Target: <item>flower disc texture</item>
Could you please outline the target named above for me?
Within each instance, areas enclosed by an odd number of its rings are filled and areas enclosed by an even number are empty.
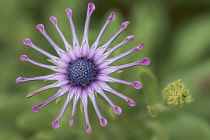
[[[65,46],[67,51],[65,51],[58,46],[50,37],[45,30],[44,25],[40,24],[36,26],[37,28],[44,36],[49,42],[55,50],[59,56],[55,56],[49,53],[32,43],[30,39],[24,39],[23,43],[33,48],[46,56],[57,65],[54,66],[43,64],[30,59],[25,54],[20,57],[22,61],[27,61],[35,65],[49,69],[56,72],[54,74],[48,75],[29,78],[18,77],[15,82],[19,83],[37,80],[54,80],[58,81],[50,85],[48,85],[28,94],[26,97],[30,97],[45,90],[52,89],[50,88],[60,87],[60,89],[53,95],[49,98],[43,102],[32,107],[32,111],[36,112],[43,107],[54,100],[66,94],[67,94],[67,97],[60,112],[57,117],[52,123],[52,127],[55,128],[59,127],[61,118],[70,101],[73,100],[72,114],[70,118],[69,124],[73,125],[75,116],[76,108],[79,98],[81,101],[83,106],[86,123],[86,130],[88,134],[92,134],[91,127],[89,121],[87,103],[88,105],[88,96],[92,103],[100,122],[101,126],[107,126],[107,121],[101,114],[96,102],[96,100],[94,92],[96,92],[104,98],[111,106],[116,114],[121,114],[121,108],[115,105],[104,92],[105,91],[109,92],[127,101],[130,106],[135,106],[136,104],[133,100],[116,91],[106,84],[105,82],[115,82],[123,84],[130,85],[137,89],[141,89],[142,85],[139,81],[131,82],[118,79],[109,76],[107,75],[123,69],[134,66],[141,65],[147,65],[151,62],[149,58],[145,58],[136,62],[126,64],[117,66],[109,66],[109,65],[126,56],[130,54],[143,48],[144,44],[138,45],[130,50],[111,59],[107,59],[110,54],[111,54],[123,45],[132,40],[135,36],[130,36],[126,37],[124,41],[121,42],[109,50],[107,49],[110,45],[127,27],[130,22],[128,21],[124,22],[119,29],[116,34],[112,37],[103,45],[99,47],[99,43],[105,30],[110,22],[115,19],[115,14],[116,13],[112,12],[106,21],[99,34],[95,41],[91,47],[89,47],[88,38],[88,33],[90,18],[92,14],[95,9],[95,5],[93,3],[89,3],[88,6],[83,39],[81,44],[79,44],[74,25],[72,18],[72,9],[66,9],[66,13],[69,20],[73,38],[73,45],[71,46],[67,41],[60,29],[57,23],[57,19],[54,17],[50,17],[50,21],[52,22],[61,38]]]

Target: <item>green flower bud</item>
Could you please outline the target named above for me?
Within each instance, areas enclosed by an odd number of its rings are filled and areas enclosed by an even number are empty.
[[[192,101],[191,96],[189,93],[189,92],[188,88],[187,90],[183,83],[180,83],[181,80],[180,79],[178,80],[173,82],[168,85],[162,92],[163,98],[166,104],[168,105],[177,106],[181,106],[191,102]]]

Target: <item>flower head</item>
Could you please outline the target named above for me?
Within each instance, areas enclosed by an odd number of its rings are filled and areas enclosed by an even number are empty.
[[[52,66],[40,63],[30,59],[25,54],[20,57],[22,61],[27,61],[38,66],[46,68],[56,72],[50,75],[41,76],[30,78],[24,78],[20,77],[16,79],[16,82],[19,83],[30,81],[39,80],[58,80],[55,83],[41,88],[33,92],[29,93],[26,97],[30,97],[45,90],[57,87],[61,87],[56,93],[49,98],[43,102],[32,107],[32,111],[36,112],[43,107],[54,100],[66,94],[67,94],[66,100],[59,114],[52,124],[52,127],[55,128],[59,127],[61,118],[66,108],[71,100],[73,100],[72,114],[69,123],[73,125],[75,116],[76,108],[79,98],[81,101],[84,109],[84,113],[86,122],[86,130],[88,134],[92,133],[91,127],[89,122],[88,111],[87,102],[88,104],[88,97],[89,97],[93,105],[100,122],[101,126],[107,126],[107,121],[101,114],[97,105],[95,97],[94,91],[101,95],[111,106],[116,114],[121,114],[121,108],[115,105],[103,91],[107,91],[127,101],[130,106],[135,106],[136,104],[133,100],[127,97],[116,91],[106,84],[105,82],[115,82],[133,86],[134,88],[139,89],[143,86],[139,81],[132,82],[116,79],[107,75],[123,69],[134,66],[141,65],[147,65],[151,62],[149,58],[145,58],[136,62],[126,64],[117,66],[109,66],[109,65],[126,56],[136,51],[141,50],[144,45],[145,44],[141,44],[126,52],[120,55],[110,59],[107,59],[109,55],[119,48],[123,45],[132,40],[135,36],[129,36],[125,38],[125,40],[120,43],[107,51],[107,49],[110,45],[127,27],[130,22],[128,21],[124,22],[120,28],[115,35],[111,37],[109,41],[100,47],[98,47],[103,34],[105,30],[108,25],[115,17],[115,13],[113,11],[110,15],[101,30],[96,40],[91,47],[89,47],[88,38],[88,32],[90,19],[91,15],[95,9],[95,5],[89,2],[88,6],[83,39],[81,44],[79,44],[74,25],[72,18],[72,9],[66,9],[66,13],[69,20],[73,38],[73,45],[71,46],[67,41],[60,29],[57,23],[57,19],[54,17],[50,17],[51,21],[57,30],[66,48],[67,52],[60,48],[50,37],[45,30],[44,25],[40,24],[36,26],[37,28],[44,36],[49,42],[58,54],[58,57],[51,54],[40,48],[32,43],[30,39],[24,39],[23,43],[33,48],[46,56],[57,65],[56,66]]]

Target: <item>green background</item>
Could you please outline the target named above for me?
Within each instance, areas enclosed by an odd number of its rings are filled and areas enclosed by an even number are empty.
[[[65,8],[71,8],[73,11],[73,18],[79,39],[82,39],[84,25],[87,5],[89,1],[83,0],[0,0],[0,66],[1,70],[0,75],[1,82],[0,87],[0,140],[65,140],[69,139],[100,140],[105,140],[109,139],[114,140],[183,140],[210,140],[210,79],[210,0],[157,0],[93,0],[92,2],[96,5],[96,9],[92,16],[90,25],[89,36],[89,43],[93,43],[108,16],[112,11],[116,12],[116,19],[111,22],[102,40],[100,45],[105,43],[120,27],[122,22],[127,21],[131,21],[129,26],[114,42],[111,46],[112,47],[122,41],[127,35],[135,35],[136,37],[113,54],[114,57],[128,50],[141,43],[145,44],[143,50],[137,52],[113,64],[119,65],[136,61],[146,57],[151,58],[151,64],[148,66],[138,66],[124,70],[120,73],[111,74],[113,77],[131,81],[141,81],[143,84],[143,89],[137,90],[130,86],[114,83],[109,84],[112,88],[133,99],[138,103],[135,107],[131,107],[123,100],[108,93],[107,94],[116,104],[122,108],[123,112],[120,116],[114,114],[109,105],[99,96],[97,96],[97,102],[103,115],[108,121],[107,127],[101,127],[97,117],[90,102],[89,107],[90,122],[92,126],[93,134],[89,136],[85,130],[85,123],[83,115],[78,106],[75,123],[71,128],[67,123],[70,117],[71,107],[67,109],[61,121],[61,126],[57,129],[53,129],[51,126],[52,121],[56,118],[64,101],[66,96],[62,97],[58,103],[53,102],[48,105],[39,111],[35,113],[30,110],[32,106],[41,102],[55,93],[59,89],[54,89],[43,92],[30,99],[24,98],[28,93],[51,83],[51,81],[44,82],[40,81],[16,84],[15,79],[20,76],[23,77],[32,77],[51,74],[51,71],[33,65],[22,61],[18,58],[25,53],[32,59],[39,62],[49,64],[46,57],[21,42],[25,38],[30,38],[36,45],[49,52],[56,55],[55,51],[35,27],[36,25],[41,23],[45,25],[46,29],[49,34],[61,48],[64,48],[61,40],[57,32],[52,24],[49,20],[49,16],[56,16],[60,27],[68,40],[72,44],[72,38],[67,17],[65,13]],[[178,108],[170,108],[166,110],[163,104],[161,92],[166,85],[180,78],[192,95],[193,102],[185,106]],[[149,115],[147,108],[148,105],[156,107],[157,112],[156,117]]]

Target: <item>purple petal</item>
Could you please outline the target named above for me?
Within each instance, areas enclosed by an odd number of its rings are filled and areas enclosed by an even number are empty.
[[[62,59],[67,58],[64,60],[69,61],[71,61],[67,59],[69,59],[69,57],[73,60],[77,59],[75,57],[75,55],[72,49],[72,48],[68,42],[67,41],[62,32],[57,24],[57,19],[54,17],[50,17],[50,19],[58,32],[61,38],[62,39],[67,51],[68,51],[70,55],[68,56],[63,57],[63,54],[61,54],[66,52],[61,52],[60,56],[62,57],[60,58],[64,58]]]
[[[71,9],[66,9],[66,12],[69,20],[71,31],[72,31],[73,41],[74,46],[77,45],[79,45],[78,40],[75,29],[74,24],[72,18],[72,13],[73,13]]]
[[[119,60],[120,59],[121,59],[127,56],[128,55],[129,55],[134,52],[139,50],[142,49],[143,45],[144,44],[141,44],[128,51],[113,58],[111,59],[106,60],[109,61],[108,65],[109,65]]]
[[[121,108],[116,106],[114,108],[114,112],[118,115],[120,115],[122,112]]]
[[[86,128],[86,132],[91,135],[92,134],[92,130],[90,126],[87,126]]]
[[[26,45],[31,46],[32,44],[31,40],[26,38],[26,39],[23,40],[23,43]]]
[[[40,108],[36,105],[32,107],[32,111],[35,112],[37,112],[39,109]]]
[[[150,63],[150,59],[148,58],[144,58],[144,59],[139,61],[139,65],[149,65]]]
[[[63,85],[65,86],[61,87],[61,89],[56,93],[52,96],[43,102],[39,104],[32,107],[32,111],[35,112],[36,112],[40,109],[54,100],[62,96],[73,87],[69,86],[71,85]]]
[[[57,75],[57,73],[55,74],[48,75],[44,76],[41,76],[29,78],[18,77],[16,80],[16,83],[21,83],[30,81],[41,80],[59,80],[55,78],[57,77],[54,75]]]
[[[105,127],[107,124],[107,120],[105,118],[101,118],[100,121],[101,126]]]
[[[59,120],[55,120],[54,122],[53,120],[52,127],[54,128],[58,128],[60,125],[60,121]]]
[[[137,89],[141,89],[142,87],[142,85],[139,81],[135,81],[135,83],[134,81],[132,85]]]
[[[101,86],[100,88],[97,83],[93,83],[92,85],[93,89],[99,93],[110,105],[113,109],[116,114],[119,114],[121,109],[115,105],[114,104],[109,98],[110,97],[106,97],[108,96],[101,90]]]
[[[52,40],[46,32],[43,24],[39,24],[36,26],[38,30],[39,30],[48,41],[56,51],[58,54],[59,56],[60,54],[60,52],[65,52]]]
[[[44,64],[34,61],[30,59],[25,55],[23,55],[19,58],[23,61],[26,61],[38,66],[49,69],[53,71],[56,71],[57,72],[56,68],[58,68],[56,66],[52,66]]]
[[[26,38],[26,39],[23,40],[23,42],[24,44],[29,46],[33,48],[43,54],[48,57],[54,61],[54,59],[58,59],[59,58],[49,53],[38,47],[31,42],[31,40]]]
[[[88,6],[88,13],[92,13],[95,9],[95,5],[93,3],[89,3]]]
[[[81,88],[77,88],[73,91],[71,92],[74,92],[75,96],[74,95],[74,100],[72,110],[72,114],[69,122],[70,126],[72,126],[74,122],[75,112],[76,114],[76,108],[79,97],[81,93]]]
[[[96,40],[92,46],[90,50],[91,50],[89,56],[90,57],[92,57],[101,39],[103,34],[104,34],[105,31],[109,23],[113,20],[114,20],[115,16],[115,14],[116,13],[112,12],[105,23],[100,32]]]
[[[23,77],[19,77],[16,79],[16,83],[20,83],[25,80],[24,79]]]
[[[127,36],[126,39],[112,48],[103,55],[105,55],[105,59],[106,58],[119,48],[123,45],[132,40],[135,36]]]
[[[142,44],[141,44],[137,46],[134,48],[136,51],[140,50],[144,47],[144,43]]]
[[[126,22],[124,22],[121,27],[113,37],[111,37],[111,39],[100,48],[103,48],[103,52],[105,52],[112,42],[125,30],[130,22],[128,21]]]
[[[130,23],[130,21],[127,21],[123,23],[121,27],[122,29],[126,29]]]
[[[87,87],[87,89],[86,90],[91,100],[97,115],[100,121],[101,126],[105,127],[107,124],[107,120],[104,118],[103,118],[97,105],[94,93],[93,89],[91,87]]]
[[[100,81],[112,82],[115,82],[124,84],[133,86],[134,88],[139,89],[143,86],[142,85],[139,81],[131,82],[119,79],[118,79],[111,77],[110,77],[106,75],[102,74],[97,77]]]
[[[93,3],[89,3],[88,6],[86,19],[85,23],[84,34],[82,44],[85,42],[89,43],[88,42],[88,36],[89,26],[90,18],[92,14],[95,9],[95,5]]]
[[[133,100],[116,91],[114,90],[105,83],[103,82],[98,81],[97,84],[98,84],[100,88],[113,94],[125,100],[126,102],[127,100],[127,103],[131,106],[135,106],[136,104]]]
[[[114,20],[115,18],[115,14],[116,13],[112,12],[109,17],[108,20]]]
[[[59,123],[61,118],[63,115],[68,105],[72,98],[73,98],[74,94],[71,93],[72,89],[70,90],[69,91],[69,92],[65,102],[61,110],[60,111],[60,112],[55,120],[52,125],[53,127],[53,125],[56,126],[52,128],[58,128],[56,127],[57,125],[57,121]]]
[[[23,55],[19,58],[23,61],[28,61],[30,59],[25,55]]]
[[[63,80],[59,81],[53,84],[49,85],[48,85],[37,90],[28,94],[26,97],[27,98],[31,97],[37,94],[38,93],[43,92],[41,91],[47,90],[53,88],[62,86],[70,82],[68,81],[70,80]]]
[[[55,61],[59,66],[64,67],[68,67],[69,65],[69,64],[61,59],[56,59]]]
[[[82,55],[83,56],[87,58],[88,56],[89,50],[89,46],[86,41],[82,44],[81,48],[82,47],[81,51]]]

